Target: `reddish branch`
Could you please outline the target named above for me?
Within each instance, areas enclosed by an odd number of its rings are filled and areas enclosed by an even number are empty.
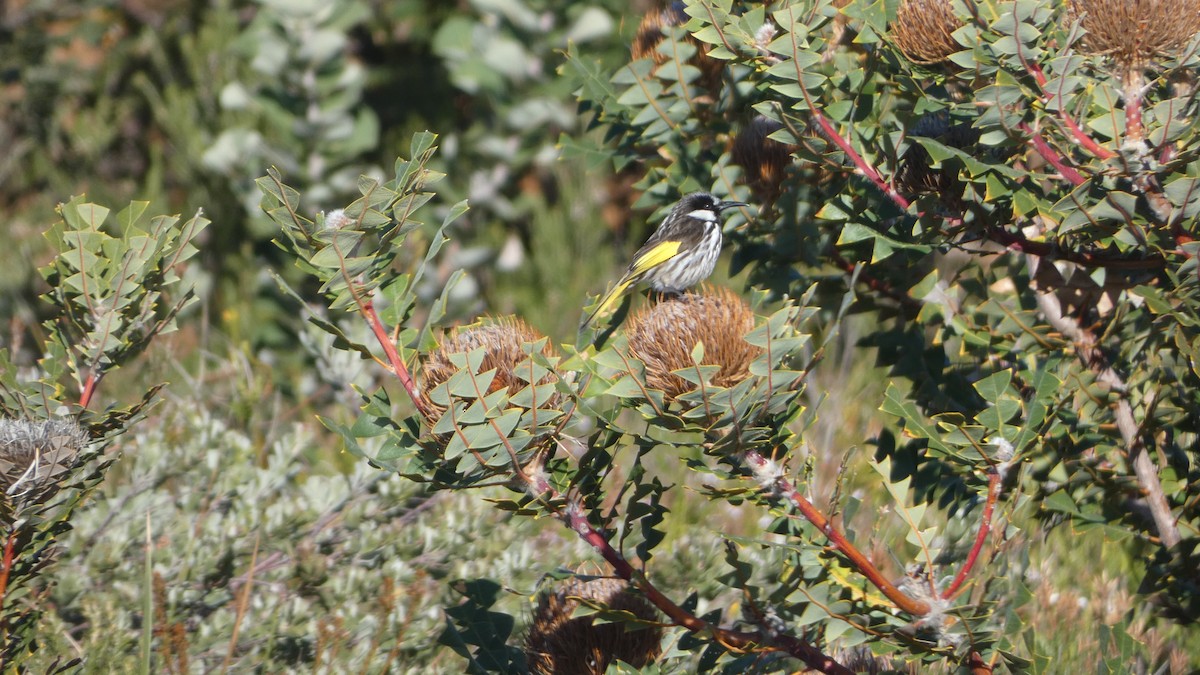
[[[823,134],[843,151],[855,166],[857,170],[869,180],[900,208],[906,210],[910,204],[909,200],[895,190],[891,184],[884,180],[876,168],[866,161],[853,147],[846,138],[841,135],[824,115],[816,110],[811,100],[809,102],[812,118],[822,130]],[[808,96],[807,91],[803,89],[806,100]]]
[[[426,418],[430,418],[430,411],[418,392],[415,384],[403,360],[400,356],[391,338],[379,318],[372,301],[368,299],[361,304],[361,310],[372,330],[377,340],[383,349],[390,365],[390,369],[397,377],[419,412]]]
[[[773,478],[771,488],[794,505],[804,517],[827,537],[834,548],[840,551],[858,571],[900,609],[913,616],[922,616],[928,614],[932,608],[928,602],[910,597],[884,577],[882,573],[864,554],[851,544],[841,532],[784,477],[780,475]],[[771,469],[771,462],[756,451],[750,451],[745,454],[746,459],[756,476],[765,476]]]
[[[994,672],[992,666],[985,662],[980,654],[976,652],[972,652],[967,662],[967,666],[971,675],[990,675]]]
[[[6,596],[8,580],[12,565],[16,538],[16,532],[14,531],[9,535],[5,544],[2,563],[2,568],[0,568],[0,609],[2,609]]]
[[[1096,141],[1086,134],[1075,120],[1068,116],[1060,101],[1058,108],[1059,119],[1063,122],[1073,139],[1094,156],[1102,160],[1106,160],[1115,156],[1114,152],[1099,145]],[[1026,69],[1034,78],[1041,92],[1042,102],[1049,103],[1052,97],[1046,90],[1047,78],[1038,64],[1026,61],[1022,55],[1021,60]]]
[[[80,408],[87,408],[95,392],[95,389],[99,381],[97,374],[93,370],[88,376],[80,395],[79,404]]]
[[[994,508],[1000,493],[1001,485],[1001,474],[993,469],[989,475],[989,481],[987,498],[979,530],[972,548],[962,568],[948,588],[943,592],[941,598],[950,599],[964,583],[977,561],[990,531]]]
[[[1156,253],[1140,258],[1117,258],[1100,251],[1077,251],[1062,249],[1052,242],[1030,240],[1021,233],[998,227],[987,229],[987,235],[990,240],[1002,245],[1011,250],[1036,256],[1050,260],[1071,262],[1084,267],[1128,270],[1159,269],[1165,265],[1165,258],[1160,254]]]
[[[667,615],[674,624],[701,635],[710,635],[723,646],[734,651],[774,651],[787,653],[801,660],[810,668],[823,673],[842,675],[852,675],[853,671],[841,665],[812,646],[790,635],[776,633],[768,634],[737,631],[716,626],[694,615],[676,604],[660,592],[613,547],[604,535],[592,527],[577,504],[571,503],[559,514],[563,521],[608,562],[619,576],[638,587],[647,599]]]
[[[1067,165],[1065,160],[1036,132],[1025,122],[1021,122],[1017,128],[1027,135],[1036,152],[1059,172],[1067,181],[1076,186],[1083,184],[1085,180],[1081,174],[1073,168]]]

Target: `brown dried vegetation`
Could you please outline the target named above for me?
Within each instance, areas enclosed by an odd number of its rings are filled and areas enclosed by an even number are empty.
[[[898,49],[911,61],[922,64],[931,64],[943,62],[962,48],[951,34],[964,25],[954,12],[950,0],[904,0],[899,7],[896,20],[888,30]]]
[[[582,579],[574,578],[564,582],[558,589],[541,595],[526,642],[526,659],[532,675],[600,675],[617,659],[636,667],[644,667],[659,656],[662,631],[657,627],[648,626],[630,630],[622,623],[595,624],[591,616],[571,617],[583,600],[618,611],[626,611],[645,621],[656,621],[657,613],[650,603],[630,590],[626,582],[614,578]]]
[[[420,387],[422,400],[431,412],[431,425],[447,408],[432,401],[431,394],[461,369],[451,359],[451,354],[466,354],[481,348],[486,349],[480,369],[481,373],[495,369],[496,373],[485,394],[490,394],[506,387],[510,394],[515,394],[528,386],[528,374],[517,373],[517,367],[526,362],[528,357],[522,346],[543,339],[543,335],[519,318],[510,316],[486,320],[478,324],[454,328],[424,362],[421,369]],[[554,351],[548,340],[542,349],[542,354],[553,357]],[[550,382],[549,375],[538,384]]]
[[[639,311],[630,319],[627,330],[630,354],[645,363],[647,385],[665,393],[670,400],[694,388],[692,384],[671,371],[694,367],[692,352],[698,343],[703,343],[704,351],[701,365],[718,365],[721,370],[710,380],[716,386],[731,387],[749,377],[749,367],[762,350],[745,341],[744,337],[755,325],[755,316],[745,301],[729,289],[705,286],[698,291],[667,298]]]

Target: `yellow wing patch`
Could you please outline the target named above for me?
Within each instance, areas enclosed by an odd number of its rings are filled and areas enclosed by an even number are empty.
[[[637,276],[656,266],[661,264],[673,258],[678,252],[682,242],[678,241],[665,241],[658,244],[635,259],[630,267],[630,276]]]

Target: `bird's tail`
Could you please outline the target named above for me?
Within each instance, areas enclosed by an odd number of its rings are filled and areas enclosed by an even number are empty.
[[[636,282],[636,278],[631,275],[626,275],[611,288],[605,295],[593,311],[581,322],[579,330],[581,331],[588,327],[596,317],[611,308],[614,303],[618,301],[629,287]]]

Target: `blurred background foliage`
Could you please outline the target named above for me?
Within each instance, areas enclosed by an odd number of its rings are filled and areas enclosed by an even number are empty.
[[[155,213],[203,208],[213,222],[204,247],[213,325],[250,348],[288,345],[295,328],[261,268],[280,259],[270,240],[275,231],[262,216],[253,180],[272,164],[304,191],[310,209],[330,208],[355,194],[359,174],[382,175],[416,130],[436,129],[443,139],[440,160],[449,177],[444,193],[450,202],[468,197],[475,207],[458,234],[448,266],[471,268],[478,277],[468,294],[500,312],[549,305],[553,317],[573,306],[611,260],[574,254],[596,250],[603,227],[561,231],[549,222],[564,207],[577,223],[599,220],[616,229],[628,221],[624,195],[609,196],[610,175],[557,163],[558,134],[581,130],[570,82],[556,76],[561,50],[574,43],[613,63],[626,53],[625,3],[368,1],[308,2],[97,1],[65,4],[39,1],[5,3],[0,44],[5,63],[0,98],[0,138],[9,150],[0,169],[0,195],[13,241],[1,255],[6,313],[27,317],[36,288],[32,268],[48,254],[39,234],[64,196],[87,193],[94,202],[119,204],[134,198],[149,200]],[[566,274],[583,262],[595,275]]]
[[[1050,370],[1078,400],[1084,420],[1059,419],[1048,447],[1028,451],[1025,492],[1007,508],[1011,537],[993,561],[996,623],[1024,641],[1006,645],[1038,672],[1182,672],[1199,666],[1194,592],[1169,595],[1190,578],[1159,548],[1144,513],[1132,506],[1133,481],[1104,452],[1119,434],[1093,373],[1045,354],[1068,349],[1062,328],[1036,319],[1038,269],[1001,252],[1026,233],[1010,226],[1014,215],[1063,224],[1063,250],[1146,258],[1174,249],[1200,202],[1176,177],[1196,178],[1195,50],[1151,78],[1147,126],[1156,156],[1120,143],[1129,121],[1113,113],[1127,83],[1100,56],[1084,62],[1064,47],[1084,42],[1061,26],[1063,2],[953,2],[955,18],[975,13],[980,29],[963,29],[949,63],[931,39],[908,42],[891,27],[901,2],[717,3],[673,3],[650,36],[637,24],[664,8],[650,0],[569,2],[550,0],[259,0],[9,0],[0,14],[0,203],[9,245],[0,248],[0,316],[11,363],[30,369],[42,355],[45,283],[35,271],[55,255],[43,236],[72,195],[110,206],[147,199],[152,213],[195,213],[208,218],[190,274],[200,300],[179,318],[180,330],[104,383],[105,398],[135,405],[154,382],[171,381],[159,405],[110,451],[125,453],[67,533],[48,581],[34,670],[78,656],[94,671],[127,671],[152,662],[160,673],[257,666],[275,671],[462,672],[463,660],[439,643],[450,608],[480,601],[454,580],[488,578],[504,583],[487,608],[516,618],[507,642],[518,645],[542,573],[596,559],[556,523],[515,518],[467,494],[440,493],[373,470],[340,450],[342,440],[312,420],[322,413],[349,425],[362,391],[380,386],[384,372],[339,349],[272,277],[273,270],[308,301],[318,290],[276,245],[254,181],[273,165],[303,196],[306,215],[338,208],[357,198],[360,174],[383,179],[419,130],[439,133],[437,212],[470,201],[417,296],[432,304],[458,269],[467,273],[450,292],[445,323],[514,312],[557,342],[572,342],[580,310],[681,193],[706,188],[754,203],[757,218],[734,220],[718,283],[735,274],[778,297],[814,287],[823,313],[808,329],[833,338],[807,380],[806,462],[814,501],[836,510],[897,576],[905,567],[888,546],[910,530],[879,515],[881,503],[971,505],[941,516],[949,541],[968,540],[979,519],[971,462],[991,396],[1024,415],[1033,400],[1062,413],[1069,402],[1031,394]],[[1057,267],[1074,283],[1065,313],[1116,292],[1123,324],[1093,303],[1076,316],[1110,340],[1117,363],[1152,355],[1134,384],[1139,414],[1155,416],[1167,480],[1190,547],[1196,539],[1195,374],[1193,327],[1170,308],[1191,308],[1195,269],[1170,269],[1167,284],[1126,273]],[[655,557],[655,583],[702,614],[743,602],[731,584],[693,570],[725,568],[722,534],[752,538],[775,526],[771,515],[684,496],[704,488],[674,457],[648,456],[640,469],[688,487],[661,496],[671,515]],[[913,208],[888,200],[816,126],[813,110],[831,119]],[[1069,186],[1026,146],[1043,127],[1085,179]],[[1084,121],[1105,152],[1075,151],[1061,109]],[[1155,225],[1155,205],[1124,196],[1154,192],[1155,183],[1184,218]],[[872,463],[891,459],[894,482],[912,476],[917,494],[887,494]],[[793,3],[807,12],[772,34],[761,33],[770,11]],[[696,655],[669,648],[664,672],[691,672]],[[1029,60],[1053,63],[1054,96],[1026,66]],[[779,561],[748,545],[741,561],[768,571]],[[859,294],[848,318],[839,314],[859,262]],[[960,275],[977,241],[994,257]],[[361,342],[366,328],[325,316]]]

